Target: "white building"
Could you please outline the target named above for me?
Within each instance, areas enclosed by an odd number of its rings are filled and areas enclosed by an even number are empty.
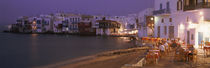
[[[149,8],[144,10],[140,12],[139,11],[138,18],[138,25],[137,23],[138,29],[138,37],[152,37],[154,34],[154,29],[153,25],[150,25],[153,27],[149,27],[148,24],[149,24],[148,19],[148,17],[151,22],[152,20],[152,23],[150,24],[154,24],[154,20],[153,22],[154,18],[153,13],[154,9],[153,8]]]
[[[127,29],[137,29],[138,17],[138,15],[136,14],[129,14],[126,19],[127,19],[127,23],[125,24]]]
[[[53,19],[53,25],[54,23],[53,28],[53,32],[57,33],[61,33],[62,31],[62,27],[63,29],[62,24],[63,19],[64,21],[64,17],[56,16],[54,16]]]
[[[71,33],[78,33],[79,32],[78,28],[78,24],[81,20],[81,15],[76,15],[72,16],[69,16],[70,27],[69,25],[70,34]]]
[[[96,29],[96,35],[115,35],[119,34],[119,30],[121,26],[121,24],[119,22],[111,20],[107,20],[105,16],[102,20],[98,20],[96,21],[96,25],[98,25]]]
[[[180,39],[185,41],[186,43],[195,45],[196,47],[203,41],[209,42],[210,35],[210,31],[208,30],[210,27],[210,0],[155,0],[155,12],[154,10],[155,18],[155,35],[156,37],[167,38],[180,38]]]

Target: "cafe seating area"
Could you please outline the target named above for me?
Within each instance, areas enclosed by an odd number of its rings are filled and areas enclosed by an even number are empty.
[[[178,39],[174,39],[170,40],[172,39],[159,38],[155,38],[143,37],[142,39],[141,37],[142,43],[152,43],[153,45],[154,46],[150,46],[150,48],[147,53],[146,56],[146,63],[149,64],[158,64],[158,63],[162,58],[163,57],[170,55],[174,55],[172,56],[174,57],[169,60],[176,62],[197,62],[197,57],[196,59],[197,51],[194,47],[194,45],[187,44],[182,42],[182,41]],[[209,48],[208,50],[210,50],[210,45]]]

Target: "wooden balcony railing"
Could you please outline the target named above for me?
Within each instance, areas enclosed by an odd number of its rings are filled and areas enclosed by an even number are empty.
[[[167,14],[171,13],[170,10],[171,9],[163,9],[154,11],[153,12],[154,15],[163,14]]]
[[[192,10],[204,8],[210,8],[210,2],[203,3],[205,2],[202,2],[198,3],[194,5],[184,6],[184,11]]]

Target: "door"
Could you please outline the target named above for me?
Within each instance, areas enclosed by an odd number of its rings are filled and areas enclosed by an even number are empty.
[[[160,36],[160,26],[158,26],[158,33],[157,34],[159,38]]]
[[[190,31],[187,31],[187,44],[190,44]]]
[[[198,32],[198,45],[200,45],[203,40],[203,32]]]
[[[165,3],[168,5],[166,7],[167,9],[168,12],[170,8],[170,3],[169,2]]]
[[[169,35],[168,33],[169,37],[170,38],[172,38],[170,39],[174,38],[174,26],[169,26]]]

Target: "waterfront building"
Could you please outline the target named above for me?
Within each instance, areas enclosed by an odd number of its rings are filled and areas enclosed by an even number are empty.
[[[42,27],[43,32],[51,32],[49,33],[53,32],[53,27],[54,23],[53,20],[53,16],[51,15],[40,15],[40,18],[42,18],[43,29]]]
[[[17,19],[15,24],[12,24],[11,30],[9,31],[16,32],[24,32],[29,33],[27,32],[32,32],[31,21],[30,23],[28,19],[30,18],[26,16],[21,16],[23,17],[20,17]]]
[[[137,29],[138,17],[138,15],[136,14],[128,14],[127,18],[127,22],[124,24],[126,25],[125,28],[128,29],[132,29],[130,30],[134,29]]]
[[[153,13],[154,9],[153,8],[149,8],[144,10],[143,11],[139,12],[138,17],[138,21],[137,25],[138,31],[138,37],[153,37],[154,35],[154,18]]]
[[[54,16],[53,19],[53,25],[54,23],[53,28],[53,32],[56,33],[62,33],[63,32],[62,29],[63,31],[62,27],[63,29],[63,24],[62,23],[64,19],[64,17],[56,16]]]
[[[29,22],[24,24],[25,28],[26,26],[28,30],[29,28],[30,26],[31,28],[31,32],[36,33],[41,33],[52,32],[53,27],[53,23],[51,17],[39,16],[35,17],[29,17],[29,21],[28,19]],[[29,27],[27,27],[28,25]]]
[[[208,29],[210,28],[209,19],[210,21],[210,1],[208,0],[155,0],[155,9],[154,13],[155,17],[155,37],[168,38],[179,38],[185,42],[186,43],[195,45],[195,47],[199,47],[198,46],[201,42],[202,41],[209,42],[210,34],[209,36],[210,32]]]
[[[105,16],[102,20],[97,20],[96,23],[98,23],[99,27],[98,25],[99,28],[96,29],[96,34],[99,35],[114,35],[119,33],[119,31],[121,24],[119,22],[110,20],[106,20]]]
[[[38,18],[37,17],[33,18],[34,19],[30,22],[32,22],[32,30],[35,34],[36,31],[36,33],[40,33],[43,32],[43,28],[44,26],[42,22],[42,18]]]
[[[62,32],[69,33],[70,31],[69,29],[70,23],[69,19],[70,20],[68,17],[65,17],[61,24],[62,24]]]
[[[92,27],[94,23],[92,22],[96,22],[94,20],[94,16],[86,15],[82,15],[82,19],[78,24],[79,33],[82,35],[95,35],[96,33],[96,28],[94,28]]]
[[[78,28],[78,24],[81,20],[81,15],[78,15],[74,14],[76,15],[71,15],[67,18],[69,18],[69,25],[70,23],[69,29],[70,33],[78,33],[79,32]]]

